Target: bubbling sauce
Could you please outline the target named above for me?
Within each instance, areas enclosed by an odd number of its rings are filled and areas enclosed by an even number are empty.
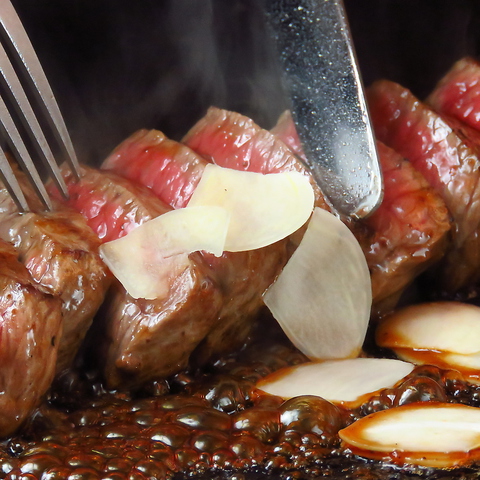
[[[262,324],[261,341],[254,338],[239,354],[222,359],[201,371],[185,371],[169,379],[152,382],[133,394],[106,390],[93,373],[69,373],[55,383],[47,403],[43,405],[20,434],[5,441],[0,447],[0,478],[24,480],[137,479],[192,478],[205,479],[252,480],[268,476],[285,480],[313,479],[321,476],[336,479],[354,478],[367,480],[393,478],[478,478],[474,468],[455,469],[447,472],[427,467],[399,467],[392,463],[361,458],[342,446],[337,432],[355,420],[373,412],[418,401],[448,401],[480,406],[480,388],[467,383],[458,372],[427,366],[417,367],[398,387],[381,391],[354,410],[345,410],[318,397],[304,396],[284,401],[280,398],[260,393],[254,386],[259,379],[284,366],[302,363],[307,360],[275,329],[267,335]],[[271,340],[265,345],[265,337]]]

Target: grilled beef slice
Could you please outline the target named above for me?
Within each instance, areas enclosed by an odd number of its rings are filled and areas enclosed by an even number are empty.
[[[439,276],[441,293],[445,295],[465,294],[472,286],[477,289],[480,278],[480,186],[479,182],[480,168],[478,149],[456,131],[436,113],[420,101],[408,90],[395,83],[388,81],[380,81],[373,84],[367,91],[369,105],[376,134],[379,139],[408,159],[442,197],[453,219],[452,234],[452,245],[443,261]]]
[[[480,132],[480,117],[478,113],[480,110],[480,63],[472,58],[465,58],[456,62],[453,66],[441,80],[429,96],[426,101],[431,107],[443,116],[450,117],[465,123],[474,129]]]
[[[286,144],[292,152],[300,158],[304,159],[305,155],[303,149],[291,112],[287,109],[279,118],[275,126],[269,131]]]
[[[357,224],[356,233],[364,251],[371,274],[374,303],[373,312],[376,317],[381,316],[393,310],[405,288],[421,273],[441,259],[445,253],[450,240],[449,234],[451,227],[450,216],[444,202],[412,164],[394,151],[380,142],[376,142],[384,181],[384,197],[381,205],[372,215]]]
[[[114,150],[102,164],[102,169],[114,171],[121,176],[137,182],[153,190],[156,195],[164,202],[174,208],[180,208],[186,206],[202,175],[206,163],[205,160],[185,145],[167,138],[163,133],[157,130],[139,130],[124,141]]]
[[[381,142],[377,142],[377,149],[384,182],[384,198],[378,209],[365,220],[347,223],[359,241],[365,254],[371,275],[373,302],[372,313],[374,317],[380,317],[390,312],[396,305],[403,291],[420,274],[444,255],[448,242],[448,233],[451,228],[449,214],[443,201],[418,171],[405,159]],[[287,110],[281,117],[272,131],[281,139],[301,158],[304,154],[292,117]]]
[[[212,107],[208,109],[207,114],[194,125],[184,137],[183,142],[206,159],[221,166],[239,170],[263,173],[275,173],[287,171],[297,171],[310,177],[314,189],[317,206],[326,209],[330,209],[318,186],[308,173],[306,169],[285,143],[272,133],[263,129],[249,118],[238,113]]]
[[[167,287],[169,292],[166,299],[149,300],[132,298],[118,282],[114,282],[92,331],[89,341],[96,344],[94,349],[104,365],[105,376],[109,386],[115,388],[140,385],[149,380],[170,375],[186,366],[193,350],[210,330],[218,315],[221,299],[207,266],[198,255],[194,254],[190,256],[190,265],[181,273],[175,277]],[[137,226],[171,209],[147,189],[108,172],[82,167],[81,180],[76,183],[70,174],[64,174],[70,193],[69,205],[81,212],[102,241],[113,240],[124,235]]]
[[[246,252],[226,252],[219,258],[201,251],[204,262],[210,266],[222,294],[222,308],[215,324],[207,336],[198,347],[195,356],[197,362],[202,363],[214,357],[233,351],[241,346],[250,332],[252,325],[263,305],[262,294],[277,276],[287,259],[286,241],[282,241],[264,248]],[[139,131],[122,143],[105,161],[102,167],[140,182],[149,187],[165,202],[176,208],[185,207],[199,180],[207,162],[196,153],[186,146],[168,139],[160,131]],[[144,174],[147,169],[149,174]]]
[[[38,404],[50,386],[54,376],[60,336],[62,332],[62,324],[61,303],[59,298],[41,292],[30,276],[26,268],[18,261],[16,252],[10,244],[0,240],[0,311],[0,350],[1,354],[0,387],[0,436],[7,436],[16,430]]]
[[[105,266],[98,253],[100,243],[81,215],[74,211],[66,208],[59,203],[55,203],[53,212],[42,212],[42,207],[29,184],[18,171],[17,176],[22,181],[22,186],[33,212],[19,213],[5,188],[0,189],[0,237],[14,245],[20,260],[26,267],[40,290],[60,298],[62,302],[63,332],[59,342],[57,374],[71,365],[97,310],[103,301],[110,279]]]

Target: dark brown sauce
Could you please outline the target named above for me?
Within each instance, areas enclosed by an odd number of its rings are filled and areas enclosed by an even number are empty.
[[[424,467],[398,467],[394,458],[371,460],[361,458],[341,445],[337,431],[358,418],[373,412],[417,401],[446,401],[480,405],[480,389],[467,384],[459,373],[428,366],[418,367],[399,386],[376,393],[357,409],[349,410],[338,407],[318,397],[297,397],[285,402],[279,397],[266,395],[255,389],[255,383],[261,378],[287,365],[295,365],[306,361],[305,357],[296,350],[277,332],[266,334],[264,325],[258,337],[236,355],[221,360],[201,371],[183,372],[168,380],[153,382],[135,393],[107,392],[93,373],[71,373],[60,379],[53,388],[49,401],[40,409],[21,433],[0,445],[0,478],[23,480],[138,479],[188,478],[230,480],[255,480],[266,476],[286,480],[312,479],[322,477],[337,479],[355,478],[368,480],[379,479],[445,478],[445,471]],[[477,478],[475,469],[464,468],[448,472],[448,478]],[[265,344],[266,335],[271,341]]]

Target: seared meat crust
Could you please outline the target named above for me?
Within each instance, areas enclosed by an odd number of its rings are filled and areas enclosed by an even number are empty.
[[[20,260],[25,266],[39,289],[54,296],[58,296],[62,300],[63,330],[59,345],[57,372],[60,372],[71,365],[91,323],[95,314],[102,303],[110,281],[106,268],[98,253],[100,243],[81,215],[56,203],[54,212],[44,212],[30,186],[23,176],[17,173],[33,212],[19,213],[5,188],[0,189],[0,237],[14,245]]]
[[[368,99],[376,134],[379,139],[408,159],[442,197],[453,219],[452,237],[453,245],[445,257],[440,275],[440,290],[447,295],[453,295],[473,285],[477,285],[480,280],[480,199],[480,164],[477,148],[461,137],[444,119],[413,96],[410,91],[390,81],[380,81],[373,84],[368,90]]]
[[[0,311],[0,355],[1,359],[0,382],[0,436],[6,436],[14,432],[38,405],[49,388],[54,376],[59,342],[62,331],[61,299],[43,293],[37,289],[37,285],[31,278],[27,270],[17,259],[17,253],[11,245],[0,240]]]
[[[376,142],[384,183],[384,198],[379,208],[365,220],[355,222],[344,219],[361,244],[371,273],[373,302],[372,313],[376,319],[390,312],[396,305],[405,288],[421,273],[437,261],[444,255],[449,242],[450,218],[444,202],[418,171],[408,161],[381,142]],[[300,158],[304,155],[292,117],[287,110],[281,117],[272,131],[282,139]]]
[[[146,381],[170,375],[185,367],[193,350],[208,333],[217,319],[221,303],[221,295],[208,268],[199,255],[191,255],[189,266],[168,284],[168,294],[165,300],[134,299],[115,281],[100,313],[89,340],[102,363],[108,385],[113,388],[123,388],[140,385]],[[82,213],[102,241],[111,240],[124,235],[137,226],[171,209],[147,189],[119,177],[113,173],[82,167],[82,177],[78,184],[69,174],[65,176],[70,193],[69,204]]]
[[[451,228],[450,216],[444,202],[423,177],[411,164],[400,155],[380,142],[376,142],[384,181],[384,199],[379,208],[369,217],[357,225],[354,231],[363,248],[371,274],[374,303],[373,310],[374,316],[381,316],[393,310],[405,288],[421,273],[441,259],[445,253],[450,241],[449,233]]]
[[[260,310],[263,305],[262,294],[273,281],[286,263],[287,257],[287,240],[264,248],[246,252],[226,252],[219,258],[202,252],[203,261],[209,265],[222,295],[223,301],[218,317],[210,332],[195,351],[195,358],[198,363],[203,363],[212,358],[238,349],[245,341]],[[139,131],[120,144],[102,165],[102,169],[113,170],[118,174],[139,182],[153,190],[160,199],[175,208],[185,207],[196,186],[207,163],[204,159],[188,147],[168,139],[161,132],[153,131]],[[268,136],[273,137],[249,120],[255,133],[260,130]],[[273,145],[282,143],[273,138],[268,141]],[[293,157],[290,152],[284,151],[285,157]],[[257,159],[260,163],[260,152]]]
[[[132,298],[118,282],[113,285],[94,331],[102,332],[102,347],[99,351],[103,359],[105,375],[110,386],[119,388],[128,385],[138,386],[149,380],[166,377],[186,367],[193,351],[211,329],[221,304],[221,298],[199,255],[191,255],[191,266],[175,278],[165,299],[149,300]]]

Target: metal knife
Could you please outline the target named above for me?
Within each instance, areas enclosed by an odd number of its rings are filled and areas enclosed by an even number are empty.
[[[307,160],[307,165],[323,192],[336,210],[341,214],[361,218],[373,212],[382,200],[382,177],[357,62],[342,0],[263,0],[268,21],[273,33],[284,72],[285,85],[291,99],[292,113]]]

